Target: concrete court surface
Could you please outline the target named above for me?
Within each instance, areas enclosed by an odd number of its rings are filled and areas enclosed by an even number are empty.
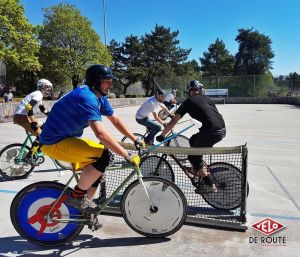
[[[141,236],[130,229],[121,217],[101,216],[101,221],[104,225],[102,229],[92,233],[86,227],[73,243],[65,246],[45,248],[34,245],[24,240],[17,234],[10,221],[9,212],[10,204],[17,191],[29,184],[42,180],[53,180],[66,181],[68,177],[68,172],[60,178],[57,171],[53,170],[54,166],[49,159],[42,165],[27,180],[11,181],[0,181],[0,256],[99,256],[211,256],[286,256],[293,257],[299,256],[300,247],[299,243],[300,217],[300,192],[299,188],[300,178],[299,170],[300,166],[299,156],[300,152],[300,108],[288,105],[218,105],[218,108],[223,115],[227,126],[227,135],[225,139],[215,146],[235,146],[247,143],[249,151],[248,164],[248,178],[250,185],[250,192],[247,204],[248,230],[244,232],[231,231],[205,227],[183,226],[181,230],[168,238],[162,239],[151,239]],[[21,142],[24,137],[23,129],[11,123],[0,123],[0,148],[10,143]],[[274,240],[266,244],[262,244],[260,240],[265,239],[265,235],[251,228],[252,224],[269,217],[287,227],[270,236],[268,240]],[[121,116],[132,131],[139,132],[144,132],[143,127],[137,124],[133,118],[137,107],[116,108],[116,113]],[[105,118],[104,125],[116,138],[121,139],[120,135]],[[87,129],[84,136],[95,139],[91,131]],[[189,136],[197,130],[191,129],[184,134]],[[256,239],[257,243],[252,242]]]

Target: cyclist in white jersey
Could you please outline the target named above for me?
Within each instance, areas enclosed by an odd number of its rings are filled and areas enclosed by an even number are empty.
[[[166,113],[171,116],[173,116],[172,115],[163,103],[166,94],[164,90],[158,88],[155,94],[155,95],[147,99],[140,107],[137,111],[135,118],[136,118],[137,123],[138,123],[148,128],[149,133],[147,137],[145,137],[144,142],[149,145],[153,144],[154,138],[157,133],[161,130],[161,128],[160,124],[164,126],[165,122],[161,120],[158,116],[156,112],[156,110],[159,106]],[[149,120],[149,116],[151,112],[153,116],[155,120],[156,121]]]
[[[44,106],[42,102],[44,96],[48,96],[52,94],[53,88],[52,83],[48,80],[44,79],[40,79],[37,83],[37,90],[27,95],[18,105],[14,114],[13,121],[16,125],[17,124],[22,127],[27,131],[36,136],[37,136],[42,132],[33,114],[33,108],[38,106],[43,113],[47,115],[48,112]]]

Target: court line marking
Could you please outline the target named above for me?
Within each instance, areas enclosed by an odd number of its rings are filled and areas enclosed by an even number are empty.
[[[300,217],[289,216],[281,215],[272,214],[260,213],[249,213],[250,216],[256,217],[269,218],[267,217],[272,218],[287,220],[293,220],[300,221]]]
[[[269,172],[278,184],[280,187],[285,193],[289,199],[294,205],[299,212],[300,212],[300,207],[289,192],[285,187],[280,181],[279,179],[268,165],[258,164],[253,163],[249,163],[249,164],[254,165],[266,167]]]

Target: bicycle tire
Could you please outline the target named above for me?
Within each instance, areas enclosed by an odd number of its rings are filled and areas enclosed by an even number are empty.
[[[222,162],[216,162],[208,165],[209,171],[218,188],[218,191],[214,193],[202,194],[202,196],[207,203],[213,207],[217,209],[228,210],[232,210],[240,207],[242,194],[241,189],[242,181],[242,174],[240,170],[236,167],[228,163]],[[249,186],[247,184],[247,191],[249,190]]]
[[[151,176],[160,177],[169,180],[173,182],[175,181],[175,176],[172,168],[170,164],[163,158],[155,155],[151,155],[142,160],[140,164],[140,170],[144,177],[145,176]]]
[[[22,189],[13,199],[10,210],[10,215],[12,223],[17,232],[25,239],[34,244],[44,246],[53,246],[62,245],[76,238],[84,227],[85,226],[77,222],[69,222],[65,223],[46,221],[45,216],[51,208],[50,204],[55,202],[65,187],[65,185],[55,182],[46,181],[44,182],[38,182],[30,185]],[[72,207],[63,202],[66,198],[66,194],[72,189],[68,188],[61,199],[59,208],[54,211],[53,216],[58,217],[70,218],[74,217],[78,218],[81,214],[79,210]]]
[[[143,187],[137,179],[129,185],[125,190],[122,197],[121,206],[121,211],[125,221],[133,230],[142,235],[149,237],[165,237],[174,233],[180,229],[186,220],[187,214],[187,201],[183,193],[180,188],[170,181],[159,177],[144,177],[143,180],[153,205],[158,209],[154,214],[149,209],[149,201]]]
[[[179,147],[177,148],[184,147],[190,147],[189,140],[186,136],[180,135],[179,135],[176,137],[171,139],[170,141],[166,142],[166,146],[171,147]],[[188,155],[184,154],[174,154],[175,157],[180,161],[184,161],[188,160]]]
[[[126,143],[132,143],[131,139],[130,139],[126,136],[124,136],[121,140],[121,142]],[[144,138],[144,135],[143,135],[139,133],[133,133],[134,136],[142,139]]]
[[[166,113],[162,110],[161,109],[158,113],[158,117],[163,121],[164,121],[168,118],[168,114],[167,116]]]
[[[57,166],[64,170],[72,170],[72,166],[71,163],[66,162],[64,161],[53,159]]]
[[[30,149],[29,147],[19,143],[15,143],[5,146],[0,152],[0,173],[5,179],[9,179],[13,180],[18,179],[24,179],[28,177],[30,173],[34,170],[35,166],[27,162],[22,161],[26,155],[29,151]],[[25,150],[22,157],[21,155],[21,160],[18,164],[15,159],[19,157],[22,147],[25,147],[26,151]]]

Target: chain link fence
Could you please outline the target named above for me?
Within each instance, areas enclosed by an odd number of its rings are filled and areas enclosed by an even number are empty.
[[[240,76],[217,76],[197,78],[200,82],[204,84],[206,89],[228,89],[228,96],[233,97],[266,97],[289,96],[300,96],[300,81],[295,81],[291,79],[287,76],[278,76],[274,77],[270,74],[266,75]],[[181,97],[185,96],[186,85],[194,78],[182,77],[176,77],[171,79],[163,78],[156,78],[156,81],[164,88],[170,91],[172,89],[176,89],[176,96]]]

